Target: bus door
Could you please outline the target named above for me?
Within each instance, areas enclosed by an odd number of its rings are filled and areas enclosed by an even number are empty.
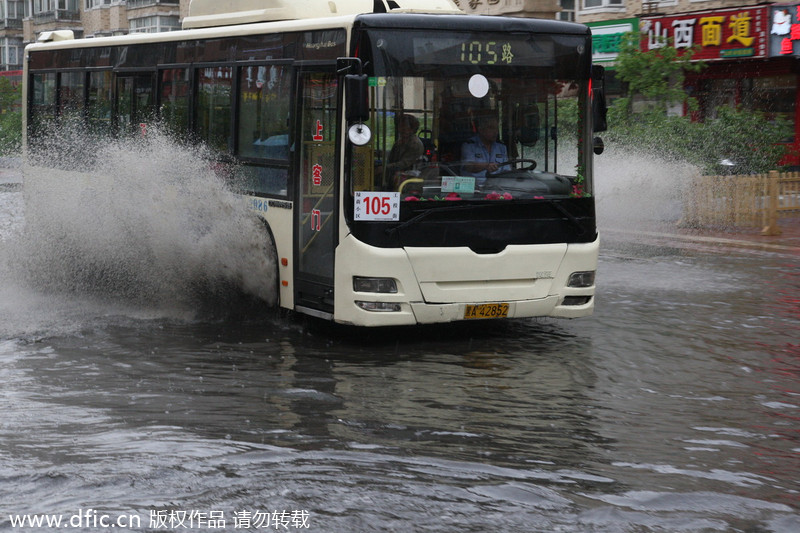
[[[120,132],[134,133],[138,131],[143,135],[147,133],[147,124],[154,119],[156,110],[155,87],[155,73],[145,72],[135,73],[118,73],[116,77],[116,123]]]
[[[323,71],[318,68],[312,72],[300,70],[298,91],[301,108],[299,114],[299,153],[297,206],[295,263],[296,267],[295,288],[295,303],[304,311],[329,319],[333,312],[334,252],[337,243],[338,221],[338,176],[336,152],[337,142],[337,78],[335,70]]]

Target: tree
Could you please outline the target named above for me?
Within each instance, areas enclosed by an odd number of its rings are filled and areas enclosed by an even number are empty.
[[[18,153],[21,147],[22,133],[21,94],[21,84],[15,84],[6,77],[0,77],[0,155],[9,155]]]
[[[689,71],[695,72],[704,68],[704,64],[691,62],[696,50],[691,48],[681,50],[669,45],[667,41],[661,41],[662,46],[646,52],[640,51],[640,33],[630,32],[624,35],[620,45],[620,50],[616,65],[617,76],[627,84],[629,92],[640,95],[652,103],[653,107],[663,111],[672,103],[687,102],[687,96],[683,89],[685,73]]]
[[[616,65],[618,77],[627,84],[628,96],[615,101],[609,110],[609,141],[623,146],[693,163],[706,173],[713,174],[723,173],[722,159],[729,159],[736,163],[737,171],[742,173],[761,172],[776,169],[785,152],[785,147],[780,142],[793,134],[791,125],[783,120],[771,120],[762,113],[742,108],[721,108],[716,110],[716,116],[702,121],[692,120],[690,116],[669,116],[667,110],[674,104],[685,104],[690,110],[696,108],[696,103],[684,92],[683,85],[686,72],[699,71],[705,65],[691,62],[694,52],[693,48],[680,51],[667,45],[645,52],[639,50],[639,34],[629,32],[623,39]],[[633,99],[643,100],[646,104],[635,112],[632,103]]]

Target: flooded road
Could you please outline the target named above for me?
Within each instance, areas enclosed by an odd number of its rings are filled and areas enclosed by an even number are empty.
[[[78,531],[226,531],[425,532],[791,532],[800,530],[800,274],[798,255],[660,242],[612,232],[602,243],[595,316],[577,320],[532,320],[382,331],[341,329],[261,311],[234,318],[224,312],[198,315],[185,307],[124,302],[94,294],[43,292],[26,286],[5,262],[0,277],[0,531],[39,531],[69,528]],[[0,190],[0,249],[20,224],[21,194],[14,186]],[[61,526],[31,523],[61,517]]]

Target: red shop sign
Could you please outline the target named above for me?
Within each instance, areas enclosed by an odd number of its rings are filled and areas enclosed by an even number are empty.
[[[700,11],[661,17],[643,17],[640,22],[640,30],[642,34],[641,49],[647,51],[666,46],[673,46],[678,49],[696,47],[697,51],[693,57],[694,60],[716,60],[766,57],[768,45],[767,33],[768,27],[768,12],[766,6],[754,6],[745,8]]]

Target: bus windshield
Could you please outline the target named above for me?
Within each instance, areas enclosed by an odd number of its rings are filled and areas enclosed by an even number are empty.
[[[428,31],[372,29],[365,31],[359,45],[369,77],[371,113],[368,125],[374,133],[368,145],[352,147],[350,185],[351,191],[399,191],[401,202],[447,200],[469,201],[559,199],[591,196],[589,149],[583,149],[592,138],[582,125],[589,106],[588,47],[585,35],[522,34],[501,32],[432,32]]]

